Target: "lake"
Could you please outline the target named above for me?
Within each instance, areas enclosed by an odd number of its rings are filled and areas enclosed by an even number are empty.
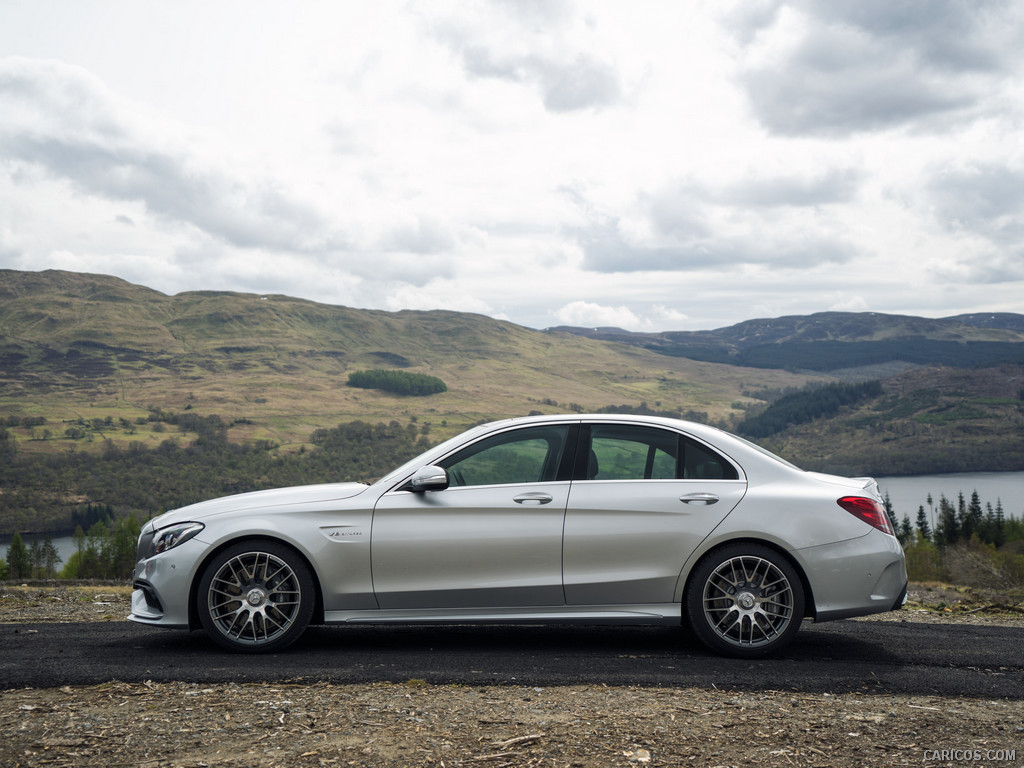
[[[990,472],[896,477],[876,477],[881,493],[888,494],[898,521],[902,520],[904,514],[909,516],[912,524],[916,523],[918,509],[921,505],[930,513],[927,498],[930,493],[936,510],[942,494],[956,505],[958,494],[962,492],[967,502],[976,489],[984,509],[986,502],[995,505],[998,499],[1001,503],[1006,517],[1024,517],[1024,472]],[[934,530],[934,521],[930,515],[929,522]]]
[[[924,505],[928,511],[927,498],[930,493],[937,508],[940,495],[944,495],[955,504],[958,495],[961,491],[969,502],[971,492],[977,490],[982,504],[990,503],[995,506],[997,499],[1001,501],[1006,517],[1024,517],[1024,472],[990,472],[877,478],[883,497],[887,492],[899,522],[905,513],[910,517],[912,524],[916,522],[918,507]],[[73,540],[69,535],[52,539],[64,563],[76,551]],[[0,558],[6,559],[9,541],[0,542]],[[26,537],[26,545],[35,537]],[[934,529],[934,519],[930,523]]]

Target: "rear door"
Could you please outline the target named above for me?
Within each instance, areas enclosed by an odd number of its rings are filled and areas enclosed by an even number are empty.
[[[747,484],[736,466],[709,446],[693,438],[671,430],[642,425],[606,423],[582,426],[575,476],[566,511],[564,542],[564,586],[567,605],[628,605],[671,602],[683,564],[694,549],[718,525],[744,495]]]

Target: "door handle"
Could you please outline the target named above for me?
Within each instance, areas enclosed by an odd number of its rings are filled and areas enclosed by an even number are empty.
[[[536,505],[541,505],[549,503],[553,501],[553,497],[549,494],[542,492],[532,492],[519,495],[512,500],[519,504]]]
[[[693,493],[684,495],[679,498],[680,501],[687,504],[692,504],[709,505],[717,503],[719,500],[719,496],[711,493]]]

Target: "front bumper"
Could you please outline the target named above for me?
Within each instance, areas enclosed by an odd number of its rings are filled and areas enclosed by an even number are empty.
[[[190,627],[189,602],[190,590],[200,550],[204,545],[192,540],[169,551],[138,561],[134,573],[131,611],[127,619],[135,622],[169,628],[186,628]]]
[[[131,613],[127,616],[128,620],[140,623],[160,626],[166,628],[190,628],[188,623],[176,623],[168,619],[151,585],[140,582],[135,582],[135,589],[132,594],[131,607]]]

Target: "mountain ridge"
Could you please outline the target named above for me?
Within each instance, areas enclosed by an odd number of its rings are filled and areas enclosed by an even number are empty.
[[[670,356],[763,368],[801,369],[831,372],[895,362],[917,365],[939,364],[970,367],[1002,363],[1024,363],[1024,316],[1011,313],[979,313],[935,319],[879,313],[821,312],[812,314],[749,320],[712,331],[674,331],[654,333],[633,332],[612,328],[591,329],[561,325],[550,330],[636,346]]]
[[[588,328],[579,326],[555,326],[545,330],[587,335],[593,338],[614,337],[618,340],[633,337],[646,340],[665,338],[678,342],[690,339],[704,341],[727,341],[739,346],[796,340],[815,341],[825,340],[868,341],[892,338],[909,338],[920,336],[936,339],[1005,341],[1024,342],[1024,314],[1004,313],[978,313],[936,318],[873,312],[849,312],[828,311],[809,314],[751,319],[717,329],[692,331],[635,332],[613,327]],[[992,333],[973,331],[969,329],[981,329]]]

